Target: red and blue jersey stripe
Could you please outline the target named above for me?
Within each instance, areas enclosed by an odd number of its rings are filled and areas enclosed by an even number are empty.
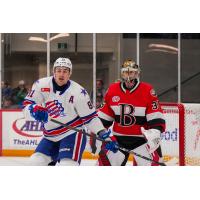
[[[80,127],[85,124],[87,124],[93,119],[97,117],[97,113],[95,112],[91,114],[83,117],[80,117],[78,116],[72,120],[66,123],[66,125],[76,128]],[[60,126],[59,127],[49,130],[45,130],[47,129],[43,128],[43,132],[44,136],[49,137],[54,137],[59,136],[69,131],[70,131],[70,129],[66,127]]]

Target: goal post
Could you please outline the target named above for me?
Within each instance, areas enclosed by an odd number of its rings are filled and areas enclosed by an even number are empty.
[[[168,160],[174,157],[178,158],[180,166],[189,165],[200,165],[200,104],[180,103],[181,104],[171,103],[160,103],[163,110],[166,121],[166,130],[161,136],[162,141],[161,144],[164,160]]]
[[[162,107],[166,122],[166,130],[161,136],[162,141],[161,144],[164,160],[168,160],[174,157],[178,158],[179,162],[179,165],[183,166],[185,163],[184,156],[185,158],[184,137],[185,133],[184,124],[184,108],[183,104],[169,103],[161,103],[161,107]]]

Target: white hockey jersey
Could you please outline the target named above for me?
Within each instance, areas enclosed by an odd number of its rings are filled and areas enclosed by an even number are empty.
[[[26,97],[23,104],[24,106],[24,112],[25,118],[34,120],[30,113],[29,106],[32,104],[38,104],[43,106],[47,108],[49,116],[67,125],[81,129],[84,124],[90,131],[96,133],[101,130],[105,129],[97,115],[97,114],[91,103],[90,98],[86,90],[81,86],[77,83],[71,80],[69,80],[64,90],[62,91],[55,91],[53,83],[53,77],[46,77],[48,78],[43,78],[37,81],[33,84],[32,89]],[[52,141],[58,141],[62,139],[68,135],[73,134],[75,131],[67,129],[67,128],[50,121],[46,122],[48,123],[44,123],[43,129],[43,133],[46,138]]]

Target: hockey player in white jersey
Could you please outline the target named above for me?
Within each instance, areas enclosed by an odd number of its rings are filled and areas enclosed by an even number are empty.
[[[51,121],[50,118],[55,118],[59,121],[67,125],[81,129],[83,124],[92,132],[98,135],[102,139],[107,141],[105,149],[115,152],[119,151],[117,142],[113,142],[110,138],[109,134],[106,130],[98,117],[87,92],[84,88],[77,83],[69,79],[72,73],[72,62],[67,58],[58,58],[55,62],[53,68],[53,76],[40,79],[33,84],[31,92],[27,96],[24,101],[24,114],[26,119],[34,119],[43,123],[43,131],[44,137],[39,144],[34,153],[30,158],[29,165],[47,165],[52,161],[58,161],[56,165],[79,165],[81,161],[82,155],[86,145],[86,136],[80,132],[76,132]]]

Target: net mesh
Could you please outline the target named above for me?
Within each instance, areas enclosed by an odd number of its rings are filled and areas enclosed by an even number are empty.
[[[166,130],[161,136],[161,145],[163,156],[164,161],[167,161],[175,157],[179,159],[179,111],[178,106],[171,106],[163,105],[162,107],[164,114],[164,115],[166,122]]]
[[[200,165],[200,105],[198,104],[184,104],[185,110],[185,161],[186,165]]]
[[[179,106],[180,104],[172,105],[162,105],[163,110],[166,121],[166,132],[161,135],[162,142],[161,144],[164,160],[167,161],[175,157],[182,161],[185,165],[189,165],[191,166],[196,165],[200,165],[200,104],[181,104],[185,107],[182,113]],[[185,120],[180,121],[181,116]],[[184,152],[183,156],[179,155]],[[182,126],[182,130],[181,127],[179,127]]]

